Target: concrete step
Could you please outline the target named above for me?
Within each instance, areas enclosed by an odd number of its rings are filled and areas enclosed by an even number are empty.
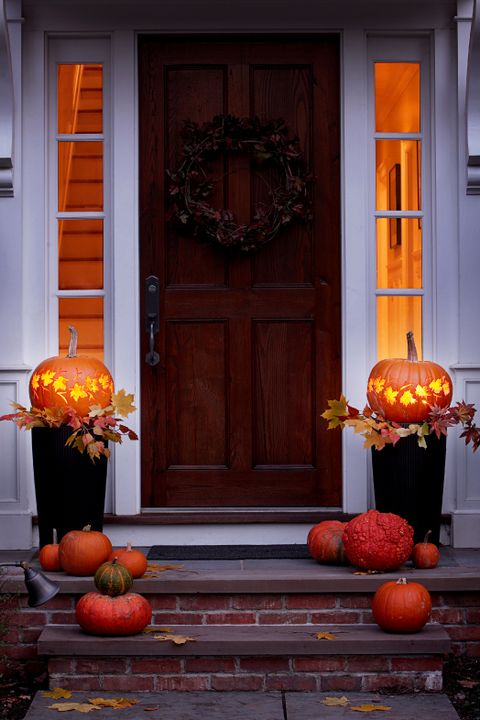
[[[152,720],[197,720],[201,716],[213,720],[253,720],[320,720],[338,720],[342,718],[351,718],[357,715],[368,718],[383,714],[377,711],[356,713],[351,709],[367,704],[392,708],[383,715],[396,720],[411,720],[416,717],[425,720],[459,720],[459,716],[446,696],[441,694],[390,695],[346,693],[347,705],[328,706],[323,701],[328,697],[342,697],[338,694],[312,693],[305,694],[272,692],[262,694],[245,692],[217,693],[213,692],[193,693],[168,692],[164,693],[128,693],[122,692],[120,696],[139,701],[132,706],[116,711],[108,707],[97,710],[93,713],[95,720],[108,720],[121,715],[123,720],[135,720],[146,715]],[[74,692],[69,700],[45,698],[38,692],[24,720],[51,720],[53,711],[48,708],[51,704],[73,702],[86,703],[95,696],[92,692]],[[101,692],[101,698],[119,697],[119,693]]]

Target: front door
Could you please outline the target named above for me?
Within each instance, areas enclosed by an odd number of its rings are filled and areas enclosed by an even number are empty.
[[[329,432],[320,416],[330,399],[339,396],[341,371],[339,119],[339,42],[336,36],[288,39],[169,39],[145,35],[139,42],[140,148],[140,263],[142,295],[146,276],[154,275],[160,280],[159,330],[154,339],[160,362],[152,367],[144,361],[149,349],[144,303],[141,308],[142,346],[141,435],[142,449],[142,506],[154,508],[341,506],[341,433]],[[177,169],[183,152],[182,129],[186,120],[203,123],[220,114],[260,118],[261,122],[283,118],[291,136],[296,134],[313,175],[313,222],[290,225],[261,249],[250,255],[232,253],[181,234],[168,218],[166,169]],[[251,221],[256,191],[265,181],[256,179],[247,159],[228,153],[217,166],[225,204],[242,223]]]

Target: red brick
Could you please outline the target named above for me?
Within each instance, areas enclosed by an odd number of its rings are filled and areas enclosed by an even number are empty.
[[[150,658],[136,659],[132,658],[131,665],[131,672],[135,674],[149,674],[172,673],[180,673],[182,670],[182,662],[180,658],[166,658],[161,657],[157,658]]]
[[[154,688],[154,680],[153,676],[130,675],[107,675],[101,678],[101,683],[102,689],[107,690],[123,692],[131,692],[152,691]]]
[[[480,643],[466,643],[465,652],[466,655],[470,657],[480,657]]]
[[[156,676],[155,690],[160,691],[176,691],[191,692],[209,690],[209,676],[195,675],[193,676],[173,676],[169,677],[161,676]]]
[[[464,610],[457,608],[435,608],[432,610],[431,621],[443,624],[463,624],[465,621]]]
[[[263,689],[264,679],[263,675],[252,675],[232,676],[212,675],[211,680],[211,689],[218,691],[254,691]]]
[[[48,660],[48,670],[50,674],[60,673],[61,674],[67,674],[75,672],[75,660],[68,658],[52,658]]]
[[[447,593],[440,596],[441,604],[446,606],[459,607],[476,607],[480,606],[480,594],[472,593]]]
[[[348,657],[347,666],[348,670],[352,672],[361,672],[384,671],[388,670],[390,667],[390,659],[382,656],[368,655],[355,655]]]
[[[286,607],[294,609],[308,609],[331,608],[336,607],[336,597],[333,595],[307,594],[300,594],[296,595],[286,595]]]
[[[10,627],[6,633],[1,636],[1,640],[2,644],[4,643],[11,644],[15,644],[19,642],[20,633],[23,629],[21,628],[19,631],[18,627]],[[41,632],[41,627],[36,631]]]
[[[340,596],[340,607],[345,608],[360,608],[358,609],[366,608],[370,608],[372,603],[372,595],[363,595],[355,593],[351,595]]]
[[[182,610],[225,610],[230,608],[231,600],[228,595],[210,595],[187,595],[179,597],[179,608]]]
[[[76,665],[76,670],[77,674],[114,673],[127,673],[127,664],[125,659],[120,659],[110,658],[106,659],[86,658],[77,658]]]
[[[467,609],[465,612],[466,621],[467,623],[476,624],[480,624],[480,608],[477,608],[473,609]]]
[[[19,659],[17,660],[37,659],[37,644],[29,644],[31,645],[13,646],[9,646],[6,650],[5,654],[10,658]]]
[[[235,672],[235,662],[234,658],[218,657],[185,657],[185,672]]]
[[[411,671],[431,671],[442,670],[443,666],[443,659],[440,657],[393,657],[391,660],[391,666],[392,672]]]
[[[341,675],[331,674],[333,675],[320,675],[320,688],[322,692],[329,691],[361,691],[361,676]]]
[[[289,659],[286,657],[242,657],[240,660],[240,671],[274,672],[283,670],[288,671],[290,668]]]
[[[61,625],[66,624],[75,624],[76,622],[75,614],[72,612],[52,612],[50,615],[50,622],[53,624],[57,624]]]
[[[63,675],[50,675],[49,684],[50,689],[57,687],[62,687],[67,688],[70,690],[83,690],[88,691],[93,690],[97,691],[102,689],[99,676],[91,676],[77,677],[69,675]]]
[[[235,609],[250,609],[254,610],[271,609],[282,609],[284,606],[284,597],[279,595],[241,595],[232,597],[232,607]]]
[[[375,624],[375,620],[374,620],[372,612],[364,610],[365,611],[361,612],[360,618],[360,622],[363,624]]]
[[[211,624],[240,625],[255,624],[256,622],[256,617],[254,613],[247,612],[243,613],[211,613],[205,615],[206,623]]]
[[[44,626],[47,622],[47,615],[45,612],[23,611],[21,612],[7,613],[7,621],[9,625],[16,626],[31,627]]]
[[[294,669],[297,671],[318,672],[335,672],[344,670],[346,661],[345,657],[339,656],[325,656],[323,657],[298,657],[293,660]]]
[[[441,671],[432,672],[420,673],[414,676],[413,679],[414,691],[441,692],[443,685],[443,677]]]
[[[48,602],[41,608],[48,611],[51,610],[74,610],[74,602],[72,596],[64,595],[58,595],[48,601]]]
[[[360,612],[337,610],[339,611],[328,611],[312,613],[312,623],[317,624],[351,624],[360,623]]]
[[[148,598],[151,605],[153,609],[176,609],[177,605],[177,597],[173,595],[153,595]]]
[[[266,680],[266,690],[270,690],[303,691],[313,691],[317,690],[317,680],[315,676],[303,675],[296,675],[291,674],[287,675],[267,675]]]
[[[20,642],[25,643],[36,643],[43,629],[41,628],[21,628],[19,631],[19,638]]]
[[[308,621],[308,613],[297,613],[291,612],[279,613],[259,612],[259,624],[306,624]]]
[[[362,683],[362,691],[367,692],[377,692],[386,689],[399,692],[413,691],[414,679],[412,674],[398,675],[382,675],[376,674],[374,675],[364,675]]]
[[[202,625],[204,616],[202,614],[184,613],[154,613],[152,624],[164,627],[165,626],[178,624],[197,625]]]
[[[469,641],[476,640],[480,640],[480,626],[448,626],[448,624],[445,628],[452,639],[453,640],[464,640]]]

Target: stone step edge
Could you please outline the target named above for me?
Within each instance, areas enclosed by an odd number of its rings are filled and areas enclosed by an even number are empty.
[[[159,626],[158,633],[149,632],[131,636],[108,637],[89,635],[75,625],[47,625],[38,638],[38,654],[48,656],[260,656],[329,655],[409,655],[444,654],[450,651],[451,643],[447,631],[438,623],[429,623],[420,632],[413,634],[395,634],[383,632],[377,625],[271,625],[267,626],[249,625],[171,625],[166,629]],[[173,642],[155,639],[155,634],[193,638],[180,645]],[[332,638],[318,639],[317,633],[330,633]]]

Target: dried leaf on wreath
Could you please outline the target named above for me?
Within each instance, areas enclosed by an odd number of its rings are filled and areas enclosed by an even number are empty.
[[[344,706],[349,704],[350,702],[346,696],[339,697],[333,696],[328,696],[320,702],[327,706]]]
[[[110,707],[118,709],[129,707],[137,704],[140,701],[136,699],[130,699],[122,697],[116,698],[90,698],[88,702],[97,707]]]
[[[72,693],[71,691],[58,687],[56,687],[49,691],[42,691],[42,696],[54,699],[58,699],[62,698],[67,699],[71,697]]]
[[[195,638],[187,636],[168,634],[170,635],[154,635],[152,639],[159,641],[170,641],[177,645],[184,645],[188,641],[195,641]]]
[[[350,710],[360,712],[384,711],[386,712],[392,710],[392,707],[384,705],[363,704],[358,706],[350,706]]]
[[[50,709],[55,710],[59,712],[76,711],[83,713],[87,713],[96,710],[100,710],[101,708],[96,706],[88,703],[69,702],[71,703],[56,703],[47,707]]]
[[[333,633],[329,632],[321,631],[315,634],[316,639],[321,640],[332,640],[336,639],[337,636]]]

